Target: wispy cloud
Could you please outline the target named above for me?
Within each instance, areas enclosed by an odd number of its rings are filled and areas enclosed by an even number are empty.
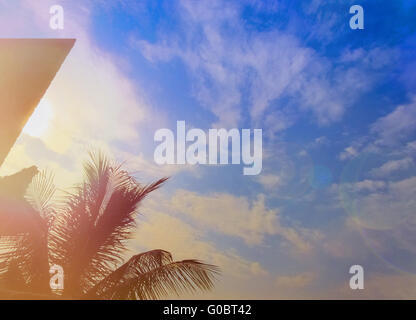
[[[304,272],[306,273],[302,273],[289,276],[279,276],[276,278],[276,282],[275,282],[277,287],[282,290],[285,289],[285,290],[290,289],[298,289],[310,285],[315,278],[316,277],[314,273],[308,272]]]
[[[371,132],[377,134],[379,138],[376,143],[384,145],[392,145],[401,141],[406,140],[406,138],[416,131],[416,97],[408,104],[399,106],[393,111],[387,115],[377,120],[371,127]]]
[[[381,166],[377,168],[372,169],[370,173],[371,174],[376,177],[385,177],[395,172],[408,169],[412,166],[414,165],[414,160],[410,157],[404,157],[406,158],[396,160],[392,160],[388,161]]]
[[[264,195],[259,194],[256,200],[250,201],[244,197],[237,197],[230,194],[223,194],[201,195],[189,191],[181,190],[176,192],[172,199],[171,205],[173,210],[181,214],[185,214],[192,218],[195,223],[206,229],[243,239],[249,245],[258,245],[264,242],[266,236],[280,236],[283,241],[294,251],[307,252],[312,249],[314,242],[320,239],[320,234],[314,230],[309,230],[301,228],[295,228],[283,225],[280,220],[278,209],[266,209]]]
[[[366,88],[367,78],[358,66],[337,68],[327,59],[305,44],[288,30],[282,30],[266,32],[246,31],[241,13],[242,7],[234,3],[220,2],[202,2],[181,1],[177,11],[180,15],[184,33],[173,37],[162,37],[159,42],[153,43],[133,38],[132,45],[138,48],[150,62],[167,61],[178,56],[187,66],[196,83],[195,94],[202,104],[217,116],[219,124],[226,126],[236,126],[246,119],[245,109],[241,107],[245,98],[249,101],[248,112],[252,121],[256,124],[264,120],[265,113],[272,105],[275,110],[287,108],[312,113],[319,124],[326,124],[340,120],[346,109],[353,99],[351,92],[356,94]],[[281,124],[280,128],[284,129],[291,126],[294,121],[289,119],[286,124]],[[232,32],[226,31],[227,25],[233,25]]]

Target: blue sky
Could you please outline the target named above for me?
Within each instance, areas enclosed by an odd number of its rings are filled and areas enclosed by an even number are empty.
[[[172,178],[161,193],[145,203],[143,220],[133,247],[142,249],[160,246],[187,257],[194,255],[220,265],[225,273],[216,291],[203,297],[289,298],[304,297],[377,297],[403,298],[416,297],[416,264],[414,247],[416,172],[415,168],[416,146],[416,4],[411,0],[309,1],[119,1],[60,2],[65,10],[65,30],[51,31],[47,23],[50,0],[34,5],[28,1],[0,2],[5,7],[0,16],[28,17],[25,25],[3,22],[2,37],[77,37],[76,47],[45,97],[53,104],[55,120],[48,135],[38,137],[22,134],[11,156],[47,167],[70,174],[80,168],[72,163],[83,159],[81,151],[91,144],[102,144],[117,159],[123,161],[141,179],[149,180],[168,173]],[[154,131],[164,127],[175,129],[177,120],[185,120],[188,127],[263,128],[263,172],[258,176],[244,176],[240,166],[159,167],[153,163]],[[361,264],[366,272],[366,290],[357,293],[348,289],[349,266]],[[365,30],[351,30],[349,7],[354,4],[362,5],[365,15]],[[75,128],[62,129],[60,118],[76,123]],[[68,141],[65,148],[54,140],[53,135]],[[86,113],[83,122],[76,121],[80,111]]]

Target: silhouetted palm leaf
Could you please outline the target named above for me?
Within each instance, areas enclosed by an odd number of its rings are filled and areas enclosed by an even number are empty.
[[[109,275],[86,294],[87,298],[112,299],[157,299],[172,293],[177,295],[187,292],[193,292],[198,289],[205,290],[209,290],[214,286],[212,282],[219,270],[216,266],[203,263],[197,260],[193,260],[173,261],[171,254],[163,250],[153,250],[148,252],[142,253],[134,256],[126,263]]]
[[[51,209],[48,204],[54,189],[52,182],[52,178],[43,172],[36,175],[27,189],[30,190],[26,199],[22,198],[13,202],[5,212],[12,216],[15,220],[20,217],[26,221],[20,221],[21,227],[10,232],[11,236],[4,236],[0,237],[0,280],[6,280],[13,275],[20,281],[9,281],[8,288],[17,290],[21,288],[23,282],[29,290],[41,293],[46,293],[50,292],[48,284],[49,274],[48,249],[48,220],[51,213]],[[15,288],[10,287],[12,283],[16,284]]]
[[[126,242],[131,236],[133,229],[136,225],[135,221],[138,206],[145,196],[159,187],[167,179],[162,179],[152,184],[145,186],[140,185],[125,171],[118,166],[111,165],[110,161],[101,153],[91,153],[91,160],[84,165],[86,180],[82,185],[77,187],[75,192],[69,195],[67,201],[51,234],[51,247],[55,261],[65,269],[65,275],[71,287],[66,290],[72,295],[81,295],[114,270],[114,267],[123,262],[122,254],[126,248]]]
[[[48,221],[51,221],[55,212],[52,205],[52,199],[56,191],[56,188],[53,181],[54,177],[52,173],[46,171],[42,171],[35,175],[28,187],[25,196],[25,198],[35,211],[36,210],[41,216],[41,217]]]
[[[170,253],[162,250],[156,250],[136,255],[124,264],[123,254],[126,249],[126,241],[132,237],[139,205],[147,195],[161,186],[168,178],[164,178],[148,185],[141,185],[120,166],[112,164],[102,152],[91,152],[89,161],[84,164],[85,181],[65,196],[65,200],[61,206],[51,205],[55,188],[52,182],[53,178],[50,174],[42,172],[34,178],[25,199],[21,199],[26,214],[22,214],[23,209],[12,205],[11,209],[20,211],[18,216],[28,219],[20,229],[0,238],[0,283],[11,283],[7,281],[12,275],[20,279],[12,290],[24,288],[26,292],[35,292],[44,296],[50,293],[48,273],[49,264],[57,264],[63,267],[65,274],[65,284],[63,295],[67,298],[78,298],[85,297],[105,299],[156,299],[171,293],[191,292],[197,289],[208,290],[212,288],[215,276],[218,272],[217,267],[194,260],[173,261]]]

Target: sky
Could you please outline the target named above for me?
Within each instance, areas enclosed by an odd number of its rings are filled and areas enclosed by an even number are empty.
[[[80,180],[82,162],[91,148],[100,147],[125,166],[139,181],[148,182],[164,176],[171,177],[166,185],[146,199],[140,210],[137,235],[130,244],[132,252],[160,248],[171,251],[175,259],[197,258],[219,266],[222,272],[214,291],[189,296],[195,298],[295,299],[300,298],[416,298],[416,197],[416,4],[410,0],[219,1],[100,1],[0,0],[0,38],[76,38],[76,43],[0,170],[0,175],[10,174],[32,165],[54,171],[57,186],[64,189]],[[178,120],[185,120],[188,128],[246,128],[263,130],[263,169],[258,176],[246,176],[239,165],[157,165],[153,159],[155,130],[170,127],[174,132]],[[351,290],[349,268],[358,264],[365,269],[365,290]],[[354,3],[364,7],[365,29],[351,30],[349,9]],[[64,30],[51,30],[49,8],[56,3],[64,7]]]

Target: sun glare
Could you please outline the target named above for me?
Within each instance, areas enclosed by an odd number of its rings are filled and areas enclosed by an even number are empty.
[[[42,99],[37,107],[31,116],[23,129],[23,132],[31,136],[35,137],[39,137],[43,136],[46,132],[49,126],[49,122],[51,121],[53,113],[52,107],[48,101],[44,99]]]

